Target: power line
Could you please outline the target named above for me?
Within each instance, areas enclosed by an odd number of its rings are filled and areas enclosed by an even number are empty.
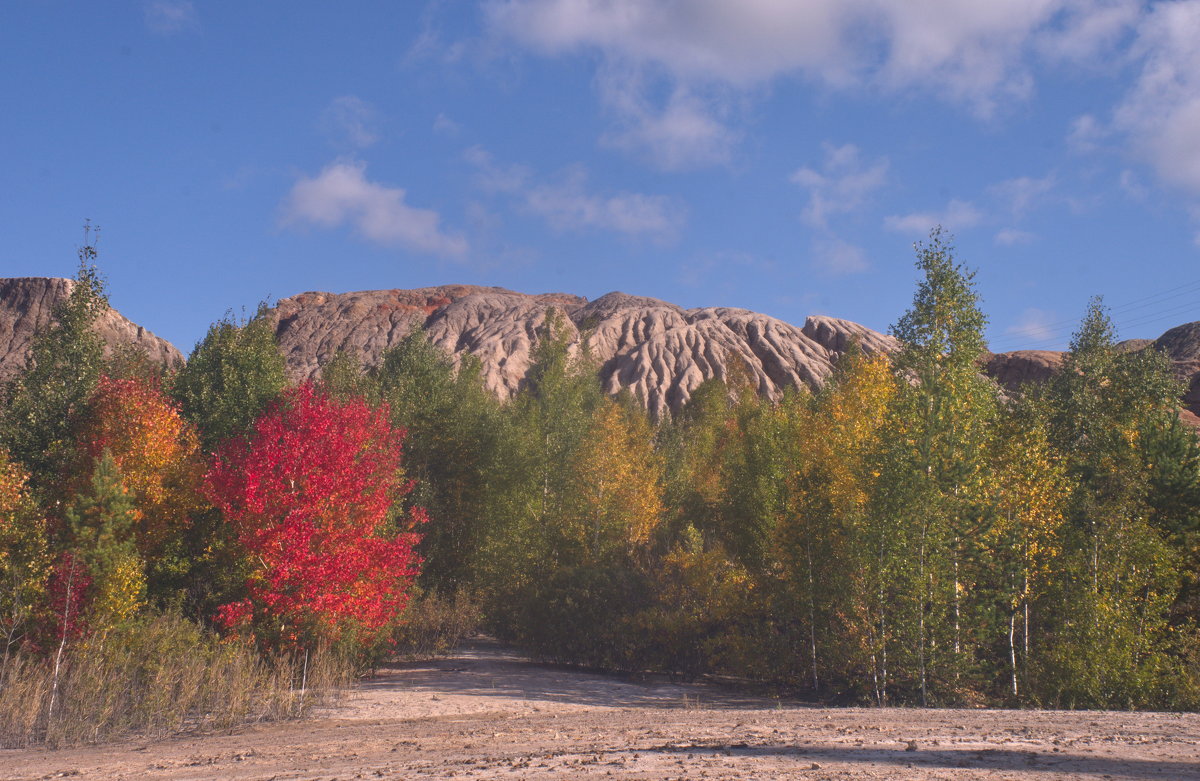
[[[1136,313],[1149,307],[1158,307],[1169,301],[1200,292],[1200,280],[1166,291],[1135,299],[1120,306],[1107,309],[1119,333],[1125,334],[1132,328],[1170,319],[1178,319],[1181,314],[1191,311],[1200,319],[1200,300],[1192,299],[1163,309],[1157,308],[1153,311],[1140,314]],[[1003,352],[1015,349],[1030,349],[1059,344],[1067,340],[1078,328],[1079,320],[1062,320],[1047,324],[1038,329],[1048,334],[1036,339],[1022,340],[1007,334],[993,350]],[[1122,319],[1121,314],[1134,316]]]

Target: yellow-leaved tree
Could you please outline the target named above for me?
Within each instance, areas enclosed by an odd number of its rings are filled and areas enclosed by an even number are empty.
[[[43,602],[50,565],[45,522],[40,516],[28,490],[28,472],[12,460],[6,449],[0,448],[0,639],[4,644],[3,661],[0,665],[0,680],[2,680],[10,655],[22,642],[31,630],[36,607]]]

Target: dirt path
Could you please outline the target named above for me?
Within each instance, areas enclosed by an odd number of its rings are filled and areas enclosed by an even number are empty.
[[[790,779],[1200,779],[1200,714],[828,708],[789,705],[737,695],[705,685],[645,684],[537,665],[490,644],[480,643],[437,662],[394,666],[356,689],[340,704],[302,722],[266,725],[227,734],[57,751],[0,751],[0,778],[305,779],[439,778]]]

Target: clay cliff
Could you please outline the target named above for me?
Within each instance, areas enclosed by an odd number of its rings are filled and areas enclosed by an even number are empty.
[[[8,381],[17,375],[24,367],[35,332],[51,323],[54,306],[68,298],[75,281],[68,278],[0,278],[0,382]],[[116,310],[110,309],[99,318],[96,329],[109,351],[117,345],[130,344],[144,351],[151,360],[169,367],[177,367],[183,364],[183,356],[173,345],[120,315]]]
[[[867,353],[895,350],[894,339],[857,324],[829,317],[809,317],[802,328],[743,309],[712,307],[687,310],[663,301],[613,292],[594,301],[563,294],[526,295],[499,288],[445,286],[415,290],[368,291],[342,294],[306,293],[280,301],[272,313],[281,347],[295,380],[313,376],[341,350],[356,356],[367,366],[375,365],[385,349],[396,344],[415,327],[423,326],[430,340],[457,357],[469,352],[480,359],[488,388],[506,398],[518,388],[530,366],[537,335],[552,308],[557,310],[576,350],[584,339],[607,391],[628,389],[656,415],[681,406],[700,383],[712,377],[724,378],[735,360],[743,363],[761,393],[776,398],[786,387],[822,385],[837,358],[855,342]]]
[[[743,309],[715,307],[687,309],[659,300],[613,292],[593,301],[566,294],[527,295],[504,289],[459,285],[409,290],[368,291],[342,294],[306,293],[282,300],[269,315],[276,318],[277,334],[293,379],[311,378],[341,350],[356,356],[367,366],[375,365],[386,348],[395,345],[415,327],[423,326],[430,340],[457,358],[468,352],[480,358],[487,387],[505,399],[518,388],[529,368],[538,333],[552,307],[563,314],[563,324],[576,348],[584,338],[607,391],[629,390],[657,415],[679,408],[702,381],[725,376],[734,361],[743,363],[761,393],[776,399],[785,387],[820,387],[838,358],[856,341],[868,354],[896,350],[895,339],[850,321],[818,316],[809,317],[801,327]],[[1120,343],[1121,350],[1160,349],[1170,355],[1180,379],[1187,383],[1184,418],[1200,426],[1200,406],[1200,322],[1173,328],[1157,340],[1135,339]],[[1025,350],[985,355],[980,368],[1008,392],[1018,392],[1023,383],[1044,381],[1062,368],[1064,352]]]

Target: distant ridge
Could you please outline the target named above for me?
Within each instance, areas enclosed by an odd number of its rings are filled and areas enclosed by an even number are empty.
[[[68,298],[76,281],[62,278],[26,277],[22,278],[0,278],[0,382],[11,380],[24,369],[35,332],[51,324],[54,307]],[[151,360],[173,369],[183,365],[184,357],[174,345],[127,319],[114,309],[110,309],[99,318],[96,329],[109,351],[117,345],[128,344],[143,350]]]
[[[710,307],[687,310],[664,301],[614,292],[593,301],[562,293],[530,295],[499,288],[444,286],[411,290],[384,290],[337,294],[309,292],[281,300],[272,312],[281,348],[294,379],[312,377],[341,350],[356,356],[368,366],[375,365],[385,349],[399,343],[415,326],[424,326],[430,340],[457,357],[469,352],[480,358],[487,387],[504,398],[518,389],[529,367],[538,332],[552,307],[560,311],[573,345],[586,338],[592,357],[599,363],[602,384],[611,393],[627,388],[656,415],[679,408],[706,378],[725,377],[734,358],[743,362],[760,392],[776,399],[786,387],[820,387],[836,361],[855,339],[867,354],[895,350],[895,340],[863,326],[829,317],[810,317],[802,328],[743,309]]]
[[[585,338],[606,391],[628,390],[657,416],[680,409],[700,383],[712,377],[726,378],[734,361],[743,364],[760,393],[777,399],[787,387],[820,388],[830,375],[837,360],[856,342],[867,354],[892,353],[898,346],[893,338],[851,321],[812,315],[799,327],[769,316],[738,308],[714,307],[687,309],[657,299],[613,292],[592,301],[565,293],[524,294],[497,287],[448,285],[435,287],[339,293],[308,292],[282,299],[264,315],[271,318],[292,379],[311,379],[340,351],[347,352],[374,367],[383,353],[420,325],[432,341],[457,359],[470,352],[480,360],[486,386],[503,399],[517,391],[529,368],[539,332],[551,308],[561,312],[567,334],[576,349]],[[23,369],[34,332],[49,323],[54,306],[69,295],[73,280],[53,278],[0,278],[0,382],[10,379]],[[1170,357],[1178,377],[1186,384],[1183,419],[1200,427],[1200,325],[1200,320],[1172,328],[1156,340],[1133,339],[1120,343],[1121,350],[1159,349]],[[1065,353],[1041,350],[1021,350],[983,356],[980,369],[1011,393],[1024,383],[1045,381],[1061,368]],[[111,310],[101,317],[97,330],[109,347],[129,343],[143,349],[151,359],[167,367],[179,367],[185,359],[173,345]]]

